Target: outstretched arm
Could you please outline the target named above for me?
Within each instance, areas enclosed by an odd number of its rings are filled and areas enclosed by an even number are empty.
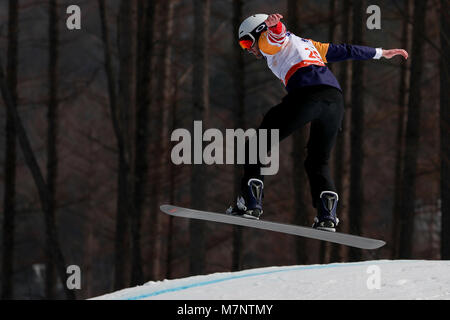
[[[355,60],[378,59],[382,58],[390,59],[400,54],[404,59],[408,59],[408,54],[406,50],[402,49],[393,49],[385,50],[381,48],[374,48],[363,46],[343,44],[337,45],[329,43],[323,43],[312,41],[318,50],[325,62],[333,62],[346,60],[350,59]],[[269,42],[271,45],[280,46],[284,41],[286,34],[286,29],[283,23],[280,20],[284,17],[280,14],[276,13],[269,15],[265,22],[269,30]]]
[[[400,55],[406,59],[408,58],[408,54],[405,50],[401,49],[395,49],[385,50],[381,48],[375,48],[364,46],[359,45],[341,44],[323,43],[317,42],[312,40],[313,44],[318,50],[325,62],[337,62],[347,60],[358,60],[379,59],[383,57],[387,59],[390,59],[395,56]]]

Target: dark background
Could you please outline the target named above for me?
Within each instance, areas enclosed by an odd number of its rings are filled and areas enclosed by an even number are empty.
[[[1,289],[3,299],[83,299],[154,280],[277,265],[310,264],[378,259],[450,259],[449,223],[448,62],[449,52],[448,1],[428,0],[363,1],[337,0],[309,1],[264,1],[212,0],[130,1],[0,0],[0,61],[2,97],[0,101],[0,161]],[[264,114],[287,93],[262,60],[257,60],[240,49],[236,35],[241,20],[254,13],[281,13],[289,31],[322,42],[362,44],[374,47],[407,49],[411,57],[405,62],[401,57],[359,62],[342,62],[329,65],[342,85],[346,101],[346,117],[331,162],[340,198],[338,213],[341,222],[340,231],[383,239],[388,245],[376,251],[363,251],[277,233],[171,218],[159,212],[159,205],[165,203],[221,212],[234,202],[241,169],[231,165],[172,165],[170,134],[176,128],[191,129],[194,120],[203,120],[203,128],[257,128]],[[308,132],[307,127],[284,141],[280,147],[280,171],[265,180],[264,219],[310,226],[315,213],[310,204],[308,183],[302,166]],[[66,29],[66,8],[73,3],[81,8],[81,30]],[[68,265],[78,265],[81,270],[81,290],[68,290],[65,285]],[[381,10],[381,30],[366,29],[367,5],[378,5]]]

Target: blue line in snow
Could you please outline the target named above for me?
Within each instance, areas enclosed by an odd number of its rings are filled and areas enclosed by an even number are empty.
[[[234,275],[222,278],[211,280],[188,284],[187,285],[170,288],[165,289],[149,293],[127,298],[124,300],[138,300],[159,295],[167,293],[180,291],[192,288],[213,284],[231,280],[264,275],[285,272],[303,270],[319,269],[323,269],[341,267],[357,266],[366,265],[383,264],[393,262],[388,260],[389,261],[372,261],[356,263],[347,264],[343,263],[337,264],[320,265],[304,266],[292,267],[294,268],[279,269],[261,272],[242,274],[238,275]],[[408,262],[413,260],[395,260],[395,262]]]

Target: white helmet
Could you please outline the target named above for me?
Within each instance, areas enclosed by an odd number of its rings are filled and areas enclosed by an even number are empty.
[[[238,36],[241,47],[245,49],[249,49],[255,42],[263,31],[267,29],[267,25],[264,23],[268,16],[267,14],[254,14],[244,20],[241,24],[239,28],[239,32]]]

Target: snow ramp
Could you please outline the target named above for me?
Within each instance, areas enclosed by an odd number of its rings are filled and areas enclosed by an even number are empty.
[[[259,268],[235,272],[223,272],[177,279],[158,281],[152,281],[139,286],[118,291],[93,298],[101,300],[146,300],[150,299],[169,300],[320,300],[424,300],[450,300],[450,261],[406,260],[374,260],[369,261],[350,263],[337,263],[321,265],[288,266]]]

